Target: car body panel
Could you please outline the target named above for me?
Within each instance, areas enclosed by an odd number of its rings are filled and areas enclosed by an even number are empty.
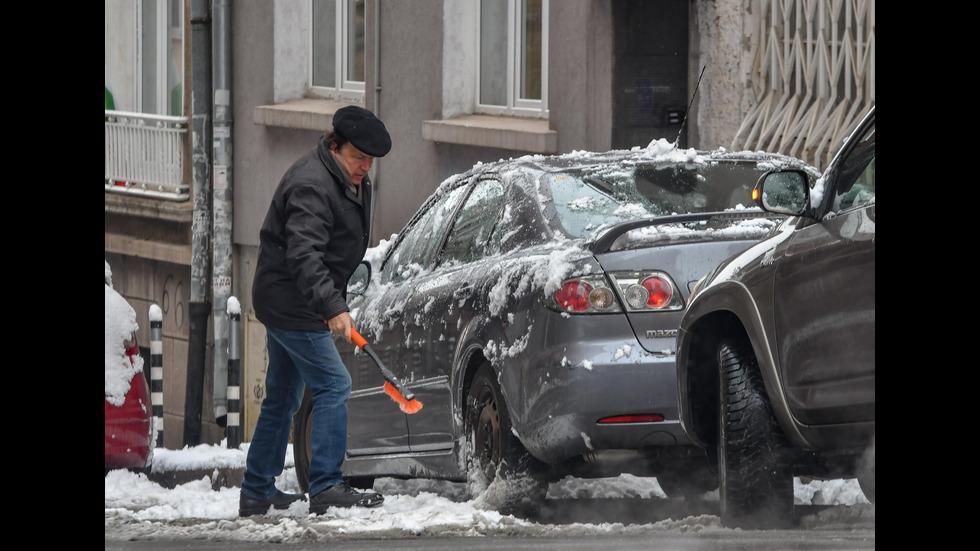
[[[774,249],[773,334],[780,374],[793,416],[800,425],[830,425],[838,423],[875,420],[875,233],[874,214],[875,206],[871,205],[798,230]]]
[[[148,385],[142,371],[134,375],[122,406],[116,406],[105,400],[105,468],[134,468],[139,469],[149,467],[152,461],[153,439],[154,430],[152,414],[147,414],[151,409],[150,394]]]

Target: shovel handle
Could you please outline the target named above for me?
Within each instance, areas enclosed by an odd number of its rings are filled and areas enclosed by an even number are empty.
[[[368,343],[364,337],[359,334],[354,328],[351,328],[351,332],[352,342],[359,348],[363,350]]]

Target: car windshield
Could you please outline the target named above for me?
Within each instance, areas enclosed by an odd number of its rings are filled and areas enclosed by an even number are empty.
[[[554,207],[561,230],[571,237],[586,237],[600,226],[644,217],[722,211],[754,207],[750,198],[751,190],[766,168],[753,162],[686,163],[621,165],[596,167],[544,174],[542,180],[554,201]]]

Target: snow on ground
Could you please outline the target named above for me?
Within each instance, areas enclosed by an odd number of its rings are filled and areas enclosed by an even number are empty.
[[[214,474],[170,489],[151,480],[146,474],[115,470],[105,476],[105,540],[186,539],[277,543],[288,542],[310,542],[353,537],[456,536],[516,535],[521,536],[626,534],[665,531],[700,531],[723,530],[716,515],[702,514],[645,522],[625,523],[608,520],[590,524],[581,521],[553,524],[530,520],[481,508],[479,499],[468,500],[462,484],[435,481],[379,479],[374,488],[385,496],[384,505],[373,509],[330,509],[324,516],[309,515],[307,503],[294,503],[288,510],[273,510],[267,515],[238,519],[239,488],[211,488],[219,469],[244,467],[246,443],[239,449],[227,449],[222,445],[203,445],[179,450],[155,449],[154,471],[213,469]],[[801,527],[850,526],[863,530],[874,529],[874,506],[866,500],[855,479],[805,482],[796,479],[796,503],[803,505],[832,505],[803,520]],[[567,478],[549,486],[549,500],[591,500],[616,499],[635,504],[638,499],[667,503],[656,479],[624,475],[614,478],[591,480]],[[276,484],[285,492],[299,492],[289,449],[286,468]],[[716,492],[705,495],[705,500],[718,500]]]

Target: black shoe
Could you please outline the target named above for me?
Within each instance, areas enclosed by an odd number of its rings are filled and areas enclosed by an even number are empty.
[[[324,490],[311,497],[309,506],[310,512],[318,515],[322,514],[330,507],[349,507],[353,506],[364,507],[373,507],[383,504],[384,498],[380,494],[373,492],[360,492],[350,487],[347,482],[343,481]]]
[[[306,501],[306,496],[302,494],[289,494],[277,490],[277,493],[269,499],[255,499],[248,496],[242,492],[240,495],[239,516],[241,517],[261,514],[267,514],[271,505],[277,509],[287,509],[294,501]]]

